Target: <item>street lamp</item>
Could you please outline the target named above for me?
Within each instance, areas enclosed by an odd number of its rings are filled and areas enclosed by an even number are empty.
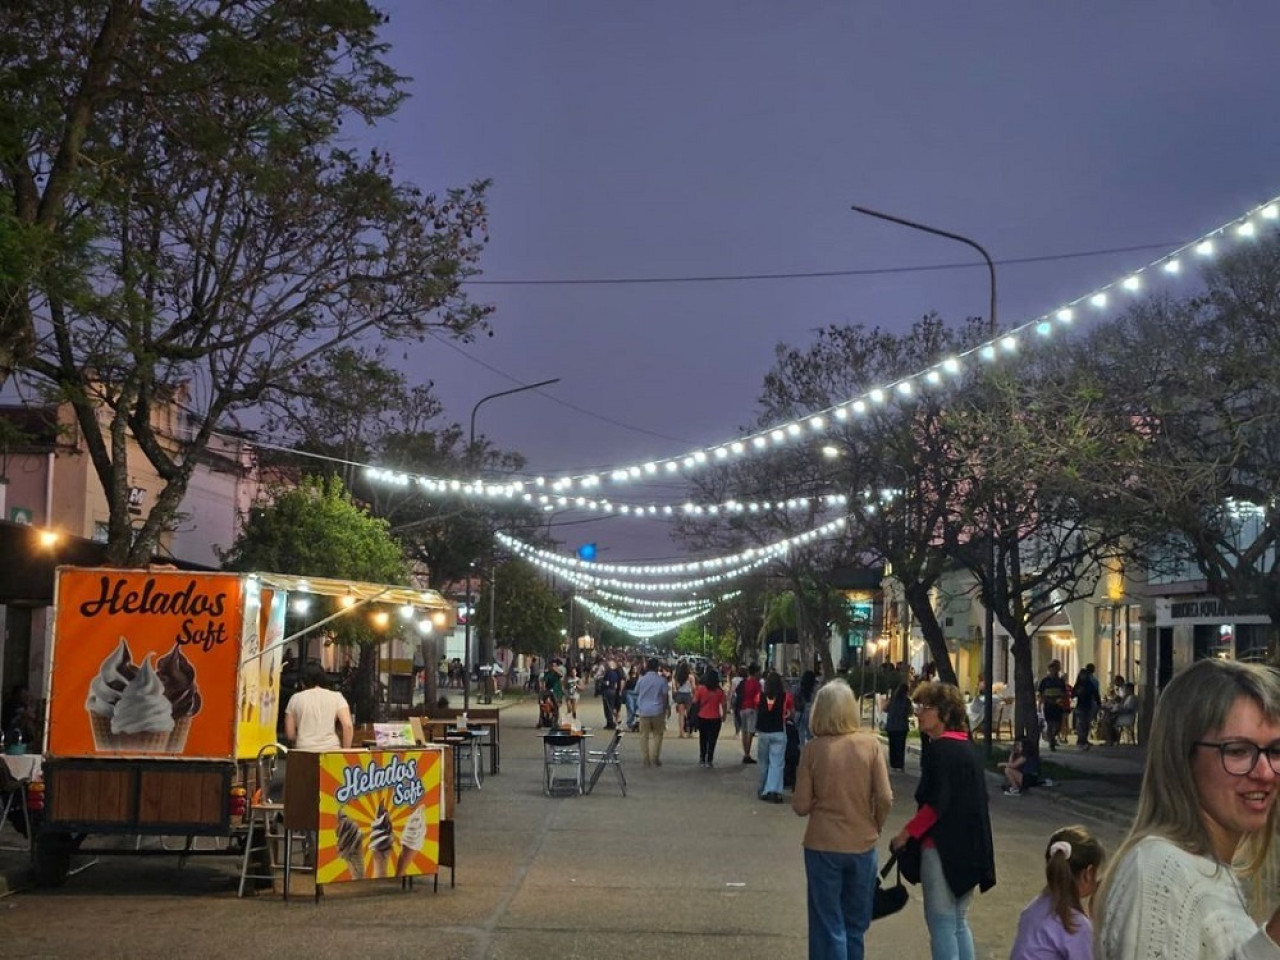
[[[989,323],[990,336],[994,338],[997,328],[997,286],[994,262],[986,250],[975,241],[965,236],[857,205],[851,205],[851,209],[858,213],[965,244],[978,252],[987,264],[989,275],[989,290],[990,294]],[[984,651],[986,686],[989,698],[994,685],[994,612],[992,602],[985,604],[985,622]],[[995,573],[995,551],[994,520],[990,519],[988,532],[988,563],[989,577],[994,581]],[[992,711],[987,709],[983,723],[986,756],[990,757],[993,749]]]
[[[484,396],[475,403],[471,411],[467,456],[471,457],[474,450],[476,417],[478,409],[486,402],[501,397],[533,390],[559,382],[560,378],[552,378],[546,380],[509,389]],[[471,617],[469,613],[467,624],[464,671],[466,676],[464,687],[464,709],[469,708],[470,677],[471,673],[471,650],[470,637]],[[495,620],[493,599],[496,587],[496,579],[493,568],[495,564],[491,563],[489,639],[493,639]],[[483,662],[491,666],[493,657],[489,655],[481,658]],[[468,605],[470,606],[471,579],[469,575],[468,582]]]

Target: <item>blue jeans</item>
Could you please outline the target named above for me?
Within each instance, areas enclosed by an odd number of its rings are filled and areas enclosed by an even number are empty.
[[[874,847],[861,854],[814,851],[805,847],[804,855],[807,883],[807,896],[809,960],[864,960],[864,935],[871,921],[877,865],[877,852]]]
[[[760,786],[758,791],[761,796],[772,793],[781,794],[783,790],[783,781],[786,739],[786,732],[757,733],[758,751],[758,758],[760,766]]]
[[[975,960],[972,934],[967,921],[967,913],[973,897],[972,889],[957,899],[950,888],[944,876],[940,857],[935,847],[925,847],[922,851],[921,878],[926,923],[930,934],[931,960]]]
[[[635,726],[637,722],[637,695],[634,689],[624,690],[624,702],[626,710],[626,724],[628,727]]]

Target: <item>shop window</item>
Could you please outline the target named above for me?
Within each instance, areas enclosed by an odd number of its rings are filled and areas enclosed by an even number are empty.
[[[1193,655],[1195,660],[1211,658],[1229,659],[1234,655],[1234,627],[1229,624],[1200,624],[1193,627]]]
[[[1268,662],[1268,629],[1266,625],[1258,624],[1243,624],[1235,626],[1236,658],[1244,662]]]

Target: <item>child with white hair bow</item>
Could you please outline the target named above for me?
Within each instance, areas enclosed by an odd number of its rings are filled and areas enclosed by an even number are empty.
[[[1017,934],[1009,960],[1092,960],[1092,925],[1082,903],[1096,890],[1105,852],[1100,843],[1081,825],[1059,829],[1051,837],[1046,852],[1046,887],[1039,897],[1028,905],[1020,915]]]

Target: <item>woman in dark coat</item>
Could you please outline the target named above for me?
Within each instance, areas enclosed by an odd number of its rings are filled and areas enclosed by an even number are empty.
[[[930,736],[930,743],[922,750],[920,783],[915,793],[919,811],[889,845],[896,851],[913,838],[921,843],[921,882],[933,960],[974,960],[974,947],[967,916],[975,886],[985,893],[996,881],[986,782],[981,759],[969,736],[965,705],[956,687],[936,682],[919,685],[913,694],[921,730]]]
[[[906,741],[910,727],[910,719],[913,707],[906,683],[901,683],[890,697],[885,714],[885,730],[888,740],[888,764],[891,770],[901,771],[905,770]]]

